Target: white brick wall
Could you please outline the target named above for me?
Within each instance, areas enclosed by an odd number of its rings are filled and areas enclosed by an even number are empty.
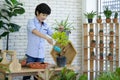
[[[22,26],[19,32],[13,33],[10,34],[9,47],[10,50],[16,50],[17,52],[17,57],[19,58],[23,58],[24,55],[26,51],[27,41],[27,30],[26,28],[27,20],[34,17],[34,10],[37,4],[38,5],[40,3],[44,2],[48,4],[51,7],[52,11],[51,15],[47,18],[46,23],[47,21],[49,25],[54,26],[52,25],[55,21],[56,18],[59,22],[59,20],[66,19],[66,18],[69,14],[69,22],[73,22],[73,24],[76,29],[77,30],[72,31],[72,34],[70,34],[70,39],[72,42],[72,43],[77,51],[78,54],[76,56],[72,64],[75,65],[81,65],[82,60],[81,62],[82,46],[81,44],[82,40],[82,0],[18,0],[24,4],[24,7],[26,11],[24,15],[18,16],[18,17],[13,19],[14,22],[17,23]],[[50,52],[52,48],[52,46],[45,46],[46,48],[46,59],[44,59],[50,63],[54,63],[54,62],[50,54]],[[5,48],[5,43],[6,43],[4,39],[4,50]],[[0,4],[1,4],[3,0],[0,0]],[[47,42],[46,45],[49,45]]]

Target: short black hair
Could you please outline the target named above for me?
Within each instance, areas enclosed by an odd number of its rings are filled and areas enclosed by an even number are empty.
[[[35,10],[35,14],[36,16],[38,11],[39,15],[41,13],[50,15],[51,11],[51,9],[46,3],[42,3],[38,5],[37,6]]]

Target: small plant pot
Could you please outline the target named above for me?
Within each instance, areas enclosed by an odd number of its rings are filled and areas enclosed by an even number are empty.
[[[94,35],[94,32],[89,32],[89,35],[92,36]]]
[[[56,57],[57,66],[60,67],[65,67],[66,63],[66,57],[64,56],[60,56]]]
[[[108,60],[111,60],[109,61],[113,60],[113,56],[108,56]]]
[[[96,59],[96,56],[94,55],[90,57],[92,58],[90,59]]]
[[[113,23],[118,23],[118,18],[114,18],[113,21]]]
[[[95,47],[96,44],[95,43],[91,43],[90,45],[91,47]]]
[[[112,43],[110,44],[109,45],[110,48],[114,48],[114,44]]]
[[[100,56],[100,59],[103,60],[103,56]]]
[[[99,47],[104,47],[104,45],[105,44],[101,43],[100,42]]]
[[[97,23],[102,23],[102,19],[97,19]]]
[[[99,32],[99,35],[102,36],[103,34],[103,32]]]
[[[88,23],[92,23],[93,19],[88,19]]]
[[[110,23],[111,21],[111,19],[106,19],[106,23]]]

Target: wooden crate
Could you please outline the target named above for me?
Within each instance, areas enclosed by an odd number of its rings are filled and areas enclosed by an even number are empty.
[[[77,53],[74,47],[70,41],[68,44],[64,49],[65,49],[65,53],[63,54],[66,56],[67,60],[67,65],[71,65],[71,64],[75,57]],[[54,50],[52,47],[51,54],[56,64],[56,62],[57,52],[55,51]],[[58,45],[56,42],[55,45]]]
[[[2,51],[2,58],[3,58],[1,62],[0,63],[0,68],[1,66],[0,71],[2,71],[3,69],[2,68],[3,66],[4,70],[4,71],[11,71],[9,72],[20,71],[21,69],[21,65],[16,57],[16,51],[4,50],[6,51]],[[8,58],[6,56],[7,54],[11,56],[11,60],[10,61],[6,59]],[[2,70],[1,70],[1,69],[2,69]]]

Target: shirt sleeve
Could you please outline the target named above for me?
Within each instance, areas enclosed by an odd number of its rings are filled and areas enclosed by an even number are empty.
[[[29,20],[27,26],[28,31],[32,32],[35,28],[36,30],[35,24],[34,26],[34,21],[33,20]]]
[[[49,25],[47,32],[48,35],[51,36],[52,36],[53,32],[51,28],[50,27]]]

